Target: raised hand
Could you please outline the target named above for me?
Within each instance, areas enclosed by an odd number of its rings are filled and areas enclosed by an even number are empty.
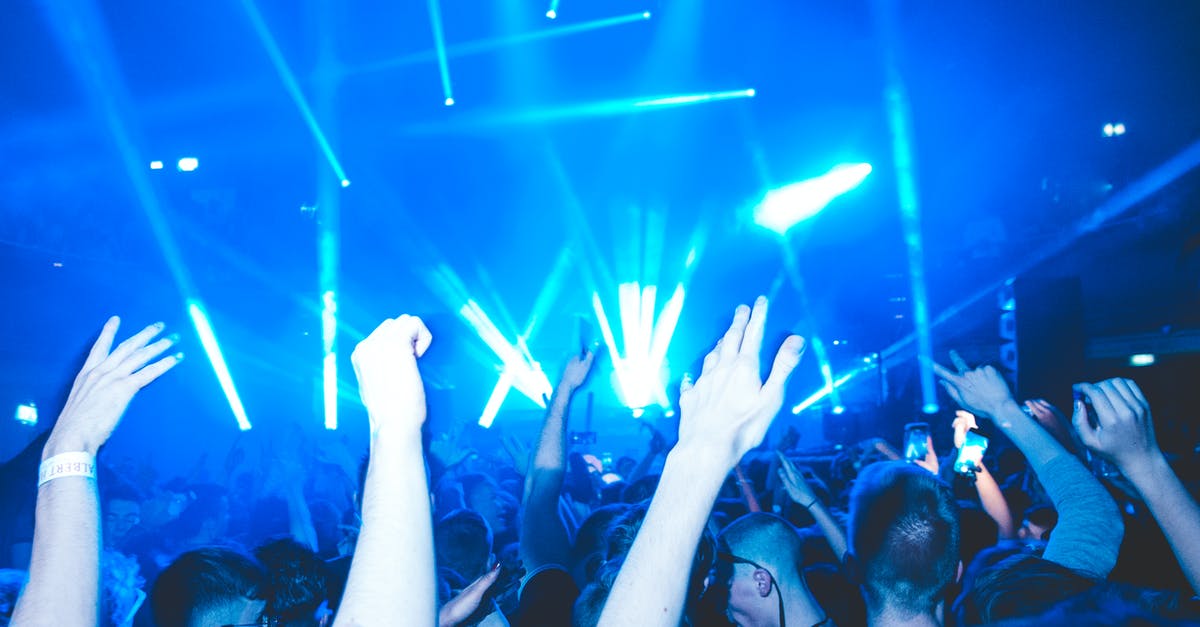
[[[942,380],[942,385],[949,395],[963,408],[978,416],[995,418],[1007,404],[1014,402],[1006,382],[996,369],[990,366],[970,370],[966,369],[966,364],[954,354],[957,372],[935,363],[932,365],[935,371]]]
[[[779,476],[785,489],[792,501],[806,508],[811,507],[817,500],[816,495],[807,482],[789,459],[781,452],[776,451],[780,461]]]
[[[496,582],[500,573],[500,563],[496,563],[490,570],[479,577],[446,603],[439,611],[438,620],[439,627],[453,627],[462,623],[472,616],[483,602],[488,591]]]
[[[978,429],[977,419],[974,415],[967,411],[963,410],[957,410],[955,419],[952,423],[952,428],[954,432],[954,445],[956,449],[960,449],[964,445],[967,432],[973,429]]]
[[[744,305],[737,308],[731,325],[716,347],[705,357],[700,378],[693,384],[685,378],[681,387],[680,404],[681,414],[678,450],[696,449],[717,455],[714,459],[730,468],[749,450],[761,443],[772,420],[782,406],[785,383],[799,361],[804,348],[804,339],[794,335],[787,338],[777,353],[767,380],[763,382],[760,372],[760,355],[768,306],[766,297],[759,297],[752,310]]]
[[[108,440],[135,394],[184,359],[181,352],[153,361],[172,346],[179,340],[175,335],[150,343],[163,329],[163,323],[152,324],[112,349],[113,342],[121,320],[114,316],[106,322],[75,380],[64,408],[54,427],[46,447],[47,451],[80,451],[94,454]]]
[[[515,470],[519,475],[524,476],[527,474],[530,460],[530,452],[528,447],[520,440],[514,436],[509,435],[502,438],[501,442],[504,448],[512,460]]]
[[[571,358],[566,365],[560,381],[560,387],[566,387],[568,391],[573,391],[581,387],[586,380],[591,368],[595,355],[595,349],[593,347]]]
[[[1160,458],[1162,454],[1157,444],[1149,405],[1140,389],[1133,380],[1114,378],[1095,384],[1080,383],[1074,388],[1091,401],[1095,414],[1096,427],[1089,423],[1085,406],[1082,400],[1076,400],[1073,420],[1074,425],[1083,443],[1091,450],[1115,463],[1124,471]]]
[[[397,318],[386,320],[355,348],[351,359],[360,388],[361,398],[368,411],[371,430],[374,435],[381,427],[390,425],[403,428],[419,429],[426,417],[425,392],[416,360],[428,349],[433,337],[419,317],[404,315]]]

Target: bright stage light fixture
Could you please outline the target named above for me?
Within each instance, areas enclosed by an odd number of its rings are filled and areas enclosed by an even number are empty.
[[[150,162],[149,167],[153,170],[162,170],[164,167],[164,163],[159,160],[155,160]]]
[[[177,165],[177,169],[182,172],[191,172],[196,170],[199,165],[198,159],[193,157],[185,157],[178,160]]]
[[[31,426],[36,425],[38,421],[38,413],[36,404],[32,403],[18,404],[14,416],[14,418],[18,423]]]
[[[655,318],[657,288],[633,282],[621,284],[618,288],[619,319],[621,326],[623,351],[618,348],[615,335],[598,292],[593,292],[593,306],[615,373],[619,395],[623,404],[632,409],[656,405],[665,408],[669,407],[663,371],[666,355],[684,304],[685,292],[682,282],[677,285],[672,295]]]
[[[237,422],[239,429],[243,431],[249,430],[251,426],[239,396],[209,320],[202,306],[197,301],[190,301],[187,306],[191,318],[202,346],[212,366]]]
[[[1132,367],[1143,367],[1155,364],[1156,360],[1156,356],[1153,354],[1137,354],[1131,356],[1129,362]]]
[[[352,182],[348,179],[343,179],[339,182],[343,188],[349,187],[351,183]]]
[[[814,216],[838,197],[858,187],[872,171],[872,165],[865,163],[838,165],[822,176],[790,184],[767,192],[754,211],[754,220],[756,224],[782,235],[797,224]]]
[[[545,14],[547,18],[552,20],[557,18],[557,13],[555,10],[551,9],[552,10],[548,10]]]

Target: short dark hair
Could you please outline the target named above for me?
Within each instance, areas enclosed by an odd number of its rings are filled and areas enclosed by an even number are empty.
[[[155,623],[160,627],[187,627],[192,617],[227,604],[249,599],[262,599],[266,577],[262,568],[250,558],[236,551],[220,548],[205,548],[184,553],[160,574],[152,590],[151,602]]]
[[[471,510],[459,509],[449,513],[437,522],[434,531],[434,539],[438,564],[453,570],[469,582],[479,577],[487,570],[493,547],[493,535],[488,523],[481,515]]]
[[[1017,554],[1004,559],[977,575],[971,588],[963,593],[961,607],[961,620],[964,625],[989,624],[998,621],[1026,616],[1034,616],[1050,610],[1057,604],[1073,596],[1087,591],[1096,585],[1097,580],[1056,563],[1035,555]]]
[[[268,542],[255,549],[255,556],[266,569],[268,582],[266,611],[268,615],[280,619],[285,625],[315,625],[314,616],[320,605],[329,598],[328,583],[330,575],[327,565],[313,551],[290,538],[280,538]]]
[[[949,486],[924,469],[901,462],[880,462],[867,467],[859,476],[852,491],[849,530],[850,551],[856,560],[860,582],[863,586],[869,606],[885,606],[914,615],[929,612],[937,605],[949,585],[955,581],[959,557],[959,522],[957,505]]]

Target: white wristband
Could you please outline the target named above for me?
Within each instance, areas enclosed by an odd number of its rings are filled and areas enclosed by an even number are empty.
[[[81,476],[93,479],[96,477],[94,456],[85,452],[72,452],[56,455],[42,462],[39,468],[38,488],[55,479],[71,476]]]

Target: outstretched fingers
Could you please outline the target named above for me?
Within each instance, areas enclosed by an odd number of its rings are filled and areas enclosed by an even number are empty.
[[[782,396],[785,384],[799,362],[806,346],[805,339],[797,335],[793,335],[788,337],[778,351],[767,379],[762,388]]]
[[[761,352],[768,309],[768,302],[765,296],[759,296],[755,301],[745,328],[739,349],[739,354],[757,359]]]
[[[739,353],[751,316],[751,309],[744,305],[739,305],[736,309],[731,325],[723,337],[717,348],[719,362],[732,361]]]
[[[101,332],[90,350],[88,355],[81,370],[81,374],[89,371],[95,368],[107,358],[111,350],[115,336],[120,324],[120,318],[116,316],[111,316],[103,326]]]

